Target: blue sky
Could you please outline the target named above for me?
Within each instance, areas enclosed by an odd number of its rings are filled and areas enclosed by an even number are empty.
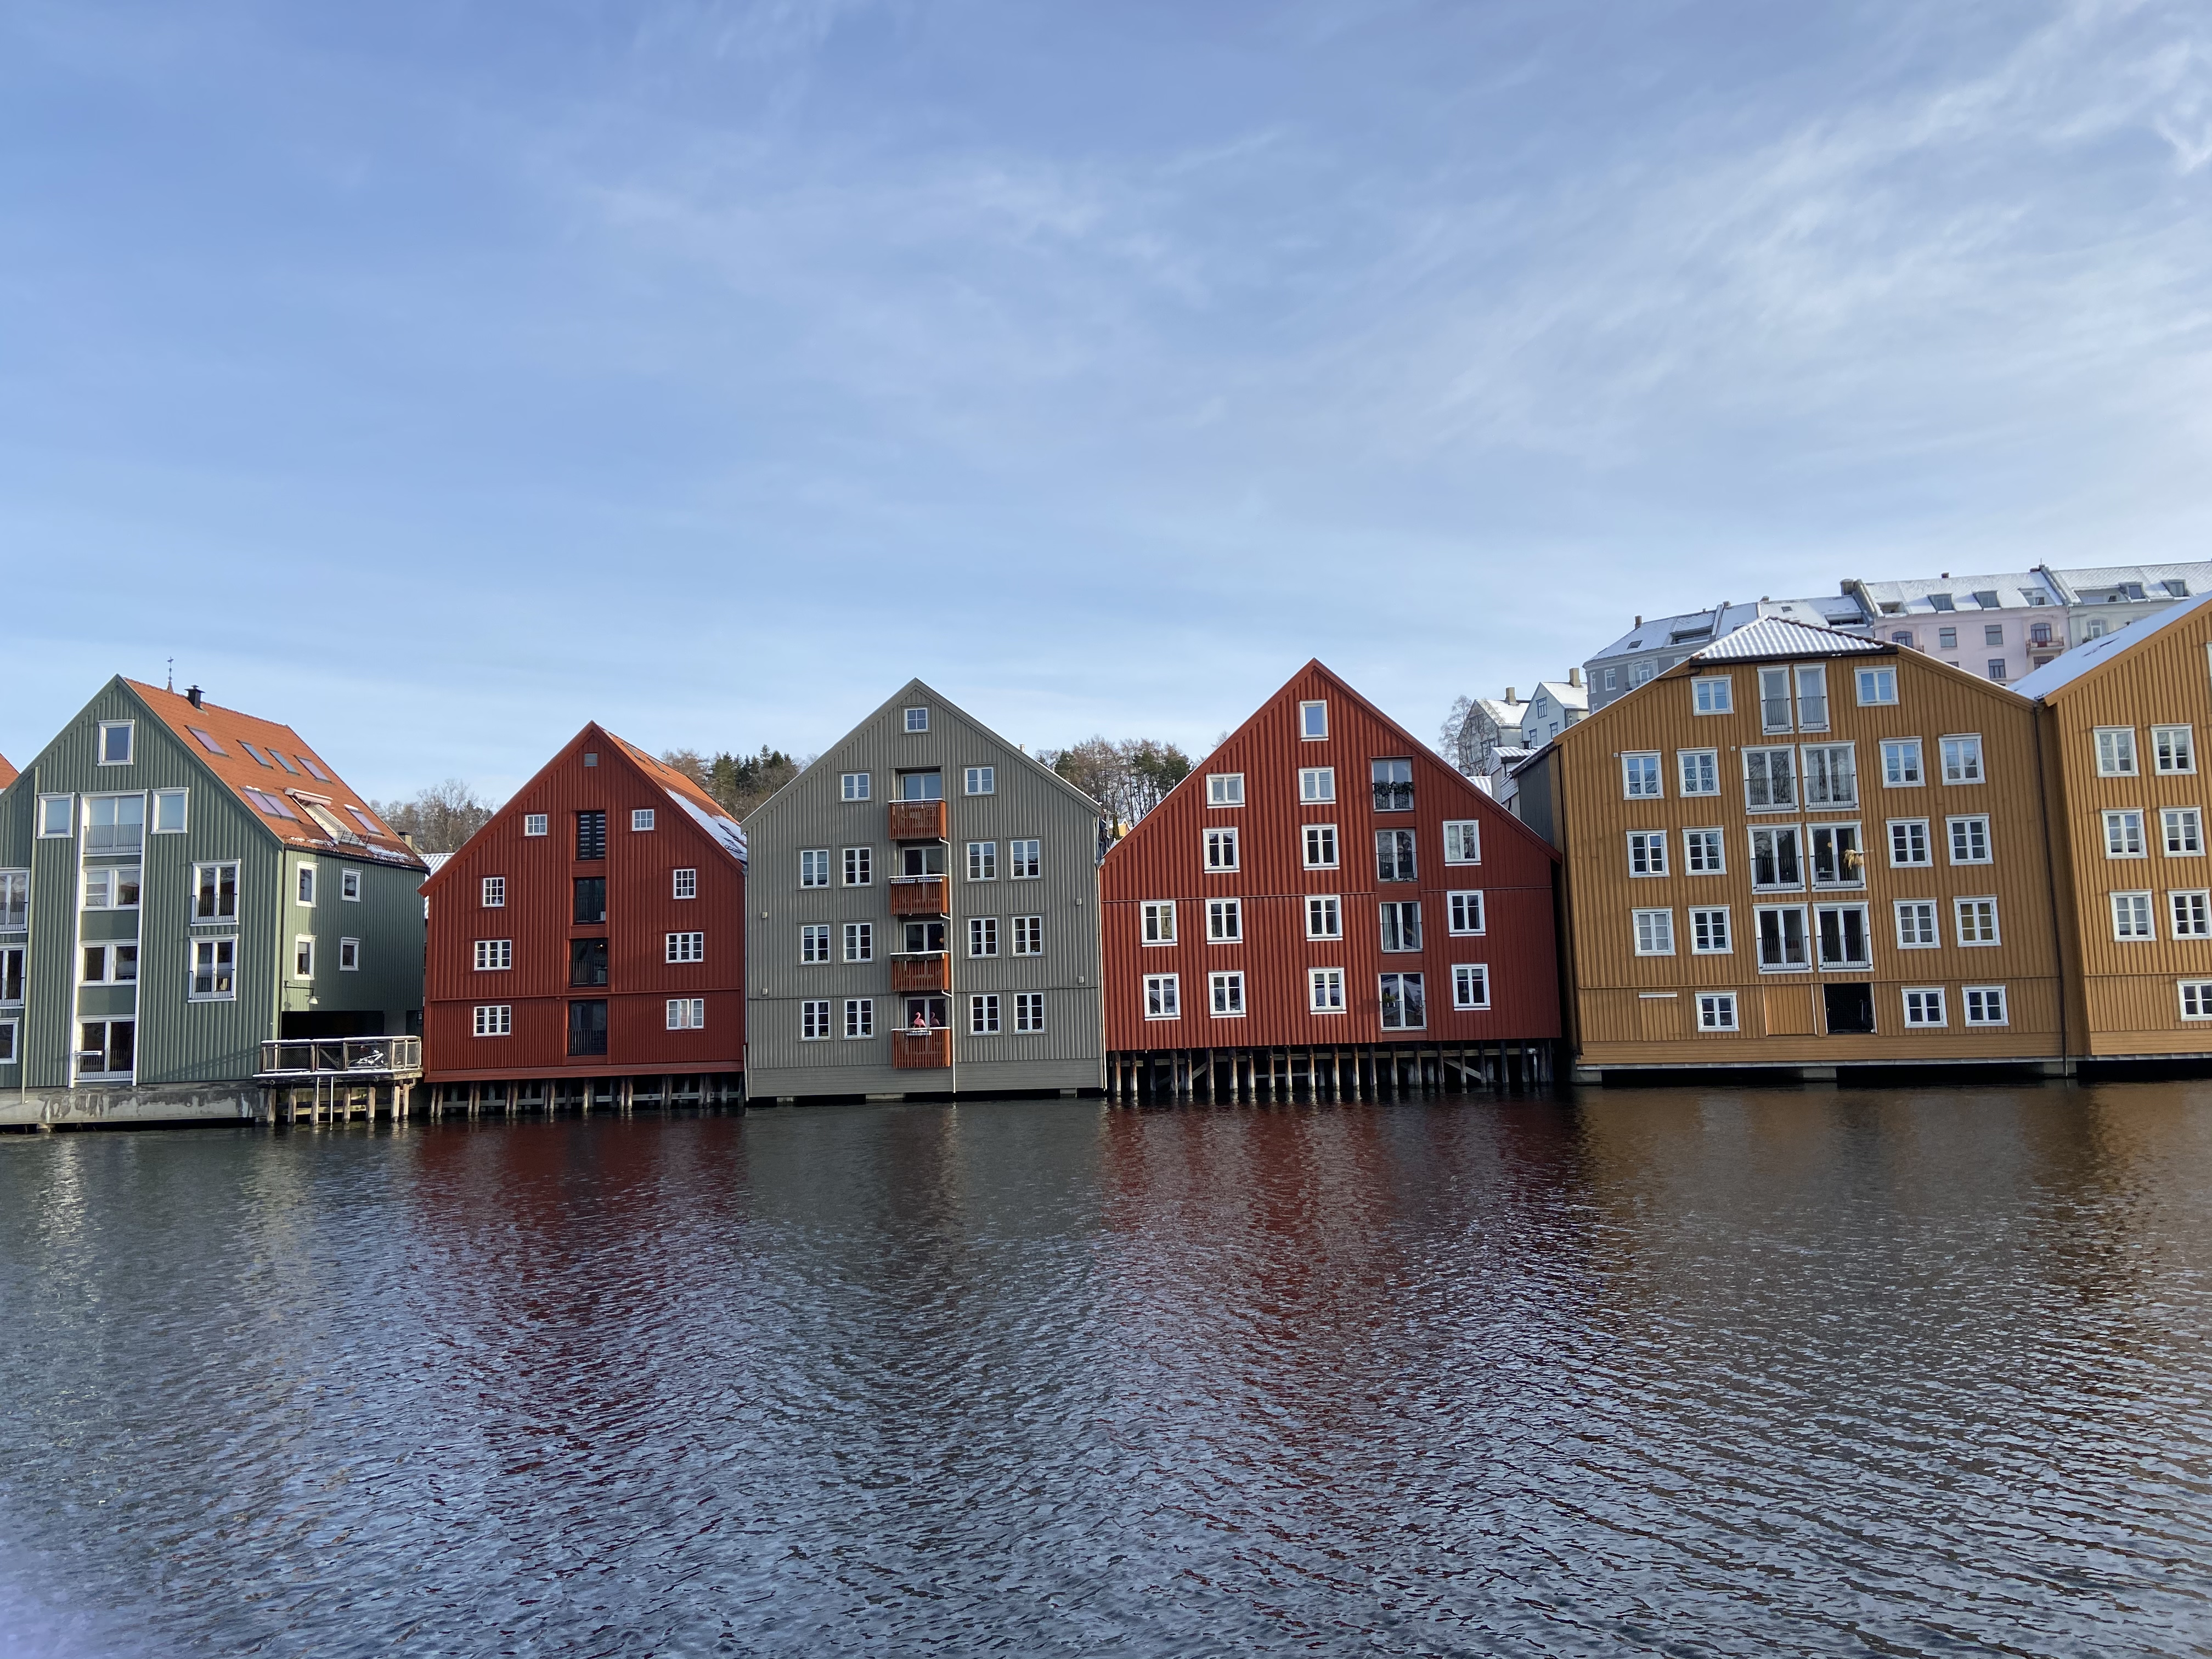
[[[2212,452],[2212,9],[2185,4],[1049,4],[966,3],[167,5],[0,0],[0,557],[9,620],[0,751],[23,760],[112,672],[202,683],[217,701],[289,720],[374,795],[457,775],[503,793],[589,717],[648,745],[821,747],[914,673],[1032,745],[1103,732],[1206,742],[1316,654],[1427,738],[1454,695],[1560,675],[1631,616],[1936,570],[2208,556]]]

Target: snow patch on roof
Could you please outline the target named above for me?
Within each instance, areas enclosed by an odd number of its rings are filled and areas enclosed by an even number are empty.
[[[1699,661],[1888,653],[1894,647],[1861,636],[1781,617],[1769,617],[1747,623],[1695,653],[1688,659]]]
[[[709,812],[687,794],[674,788],[668,788],[666,793],[722,845],[742,866],[748,863],[747,841],[744,829],[734,821],[719,813]]]
[[[2112,633],[2067,651],[2053,661],[2013,683],[2011,690],[2033,700],[2046,697],[2199,610],[2212,598],[2211,591],[2135,621]]]

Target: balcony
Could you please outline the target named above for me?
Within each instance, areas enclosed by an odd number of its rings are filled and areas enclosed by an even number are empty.
[[[891,987],[894,993],[946,992],[949,988],[949,960],[944,951],[909,954],[894,954],[891,959],[892,974]]]
[[[937,1028],[925,1032],[901,1031],[893,1036],[895,1069],[949,1069],[951,1066],[949,1029]]]
[[[273,1040],[262,1042],[262,1065],[255,1080],[268,1083],[346,1078],[360,1083],[412,1079],[422,1073],[422,1038],[411,1036]]]
[[[890,906],[892,915],[900,917],[948,915],[945,878],[939,877],[895,878],[890,886]]]
[[[889,804],[889,837],[894,842],[919,841],[945,841],[947,837],[946,805],[942,799],[933,801],[903,801]]]

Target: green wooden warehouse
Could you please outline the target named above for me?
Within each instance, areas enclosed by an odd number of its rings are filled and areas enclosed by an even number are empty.
[[[423,949],[422,860],[289,726],[216,707],[193,688],[183,695],[116,677],[0,793],[0,1125],[145,1122],[313,1109],[323,1115],[403,1108],[419,1068]]]

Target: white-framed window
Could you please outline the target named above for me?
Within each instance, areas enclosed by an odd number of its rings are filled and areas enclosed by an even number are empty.
[[[511,939],[478,939],[474,942],[474,964],[476,971],[501,971],[511,969],[513,963],[513,943]]]
[[[2003,986],[1968,986],[1961,988],[1966,1026],[2002,1026],[2008,1024],[2006,990]]]
[[[1732,1032],[1738,1030],[1738,999],[1735,993],[1703,993],[1697,997],[1698,1028],[1701,1031]]]
[[[2192,726],[2155,726],[2151,728],[2154,769],[2161,775],[2185,775],[2196,773]]]
[[[14,1019],[0,1020],[0,1066],[10,1066],[20,1063],[20,1021]]]
[[[1242,928],[1242,902],[1240,898],[1218,898],[1207,901],[1207,939],[1210,943],[1241,943],[1243,937]]]
[[[1411,881],[1417,879],[1415,835],[1412,830],[1380,830],[1375,832],[1377,880],[1384,882]]]
[[[1990,818],[1982,815],[1952,817],[1947,820],[1949,848],[1949,862],[1953,865],[1987,864],[1992,861]],[[2140,814],[2136,817],[2137,838],[2140,842]]]
[[[508,1005],[477,1005],[473,1010],[473,1035],[477,1037],[497,1037],[511,1036],[513,1030],[512,1006]]]
[[[1481,890],[1454,890],[1446,895],[1448,908],[1448,933],[1455,937],[1480,935],[1486,932],[1484,895]]]
[[[2184,981],[2179,982],[2181,1018],[2188,1021],[2212,1020],[2212,981]]]
[[[1881,745],[1884,787],[1923,787],[1925,781],[1923,763],[1923,745],[1919,738],[1885,740]]]
[[[1889,820],[1890,861],[1893,867],[1925,866],[1933,863],[1929,834],[1929,821],[1922,819]]]
[[[79,1078],[99,1077],[125,1078],[135,1072],[135,1020],[126,1019],[81,1021],[79,1026],[80,1036],[76,1057]]]
[[[1963,946],[1994,946],[2001,944],[1996,898],[1977,896],[1954,899],[1954,926],[1958,944]]]
[[[2168,856],[2202,856],[2203,850],[2200,809],[2193,808],[2165,809],[2161,814],[2165,851]]]
[[[1719,794],[1717,750],[1710,749],[1677,750],[1680,794],[1685,797],[1712,796]]]
[[[651,808],[640,808],[632,810],[630,827],[633,832],[649,832],[654,830],[656,824],[655,810]]]
[[[1337,828],[1334,824],[1308,823],[1304,825],[1304,866],[1308,869],[1334,868],[1339,865]]]
[[[2105,811],[2101,815],[2105,836],[2106,856],[2109,859],[2140,858],[2148,856],[2144,841],[2142,812],[2134,810]]]
[[[705,1000],[701,998],[665,999],[666,1029],[672,1030],[704,1029]]]
[[[1689,909],[1692,954],[1732,954],[1733,945],[1729,909],[1725,907],[1698,907]]]
[[[235,975],[237,939],[232,936],[191,939],[189,945],[191,978],[188,997],[191,1000],[233,1000],[237,994]]]
[[[1146,1018],[1152,1020],[1176,1019],[1180,1018],[1179,976],[1174,974],[1146,975],[1143,981]]]
[[[549,832],[549,815],[543,813],[526,813],[524,817],[524,833],[526,837],[545,837]]]
[[[1826,669],[1820,665],[1798,665],[1793,672],[1797,699],[1798,728],[1806,732],[1826,731],[1829,726]]]
[[[1458,963],[1452,966],[1453,1007],[1460,1011],[1476,1011],[1487,1009],[1490,1005],[1490,991],[1486,963]]]
[[[1668,873],[1667,860],[1668,838],[1662,831],[1633,831],[1627,834],[1628,863],[1629,875],[1640,878],[1664,877]]]
[[[1383,973],[1377,977],[1382,1028],[1385,1030],[1419,1030],[1425,1028],[1425,1004],[1424,975],[1415,972]]]
[[[1470,820],[1445,821],[1443,827],[1443,860],[1446,865],[1473,865],[1480,863],[1480,822]]]
[[[1797,889],[1805,886],[1801,830],[1796,825],[1753,829],[1750,832],[1753,886],[1757,889]]]
[[[875,1000],[872,998],[854,998],[843,1000],[843,1037],[848,1040],[856,1040],[872,1036]]]
[[[967,861],[967,879],[971,882],[995,881],[997,878],[998,850],[996,841],[970,842],[966,844]]]
[[[361,872],[356,869],[344,868],[340,872],[340,897],[342,902],[358,902],[362,900]]]
[[[1215,971],[1209,975],[1210,1012],[1215,1018],[1243,1018],[1245,1014],[1244,974],[1239,970]]]
[[[52,794],[37,797],[37,836],[40,839],[69,838],[73,835],[73,796]]]
[[[992,766],[971,766],[964,769],[963,787],[966,794],[971,796],[990,795],[995,793],[995,768]]]
[[[97,763],[101,766],[118,766],[132,764],[134,757],[134,721],[127,720],[101,721],[99,727],[98,756]]]
[[[88,853],[112,853],[139,850],[143,845],[145,799],[141,794],[86,797],[85,801],[85,848]]]
[[[1146,945],[1173,945],[1176,941],[1176,901],[1147,901],[1140,902],[1141,942]]]
[[[704,960],[703,932],[672,932],[665,935],[665,962],[672,963],[699,963]]]
[[[1300,788],[1299,798],[1302,804],[1334,802],[1335,799],[1334,769],[1331,767],[1302,768],[1299,773]]]
[[[1319,1013],[1345,1012],[1344,973],[1341,968],[1322,967],[1308,969],[1310,1012]]]
[[[1299,728],[1302,740],[1320,740],[1327,738],[1328,732],[1328,708],[1325,701],[1302,702],[1299,705]]]
[[[1041,878],[1041,839],[1011,840],[1008,844],[1009,878],[1013,880]]]
[[[832,927],[829,924],[805,924],[800,927],[800,962],[807,966],[829,963],[833,957]]]
[[[2105,776],[2131,776],[2138,775],[2135,732],[2132,727],[2101,727],[2094,730],[2097,774]]]
[[[1940,744],[1943,769],[1943,782],[1948,786],[1981,784],[1985,781],[1981,737],[1978,733],[1942,737]]]
[[[1935,901],[1926,900],[1895,901],[1893,905],[1897,945],[1902,949],[1935,948],[1941,945]]]
[[[1244,803],[1244,778],[1243,773],[1231,774],[1210,774],[1206,775],[1207,801],[1209,806],[1218,807],[1242,806]]]
[[[999,953],[999,922],[994,917],[972,917],[968,920],[969,954],[970,957],[996,957]]]
[[[986,1036],[1000,1034],[1000,999],[997,994],[977,994],[969,997],[969,1031],[971,1036]]]
[[[2172,938],[2180,939],[2212,937],[2212,895],[2203,890],[2180,890],[2168,894]]]
[[[1732,678],[1726,676],[1712,676],[1692,678],[1692,684],[1694,714],[1699,715],[1727,714],[1733,712]]]
[[[506,878],[502,876],[486,876],[482,878],[480,885],[480,908],[504,908],[506,902]]]
[[[1015,996],[1015,1031],[1018,1034],[1039,1033],[1045,1030],[1045,995],[1042,993],[1017,993]]]
[[[82,907],[88,910],[113,910],[138,908],[141,900],[141,870],[136,866],[101,866],[84,871]]]
[[[153,811],[150,830],[153,834],[184,834],[187,828],[187,792],[183,789],[156,790],[152,795]]]
[[[28,869],[0,869],[0,930],[21,930],[28,927]]]
[[[190,919],[196,922],[235,920],[238,915],[238,889],[240,866],[235,860],[192,866],[193,889]]]
[[[1761,729],[1766,732],[1784,732],[1792,730],[1789,672],[1785,666],[1761,668],[1759,672],[1760,698]]]
[[[295,902],[299,906],[312,907],[316,903],[316,866],[303,862],[295,870]]]
[[[1797,803],[1796,776],[1796,751],[1790,748],[1747,748],[1742,750],[1747,811],[1764,811],[1795,809]]]
[[[1802,751],[1802,789],[1806,805],[1855,806],[1857,803],[1855,753],[1852,744],[1806,745]]]
[[[294,940],[293,977],[303,980],[313,980],[315,970],[316,939],[313,935],[297,935]]]
[[[1816,906],[1814,914],[1821,969],[1864,968],[1871,965],[1871,950],[1868,923],[1868,908],[1864,904]]]
[[[1861,668],[1855,672],[1857,702],[1862,706],[1893,705],[1898,702],[1896,670],[1893,667]]]
[[[1723,831],[1717,828],[1699,828],[1683,830],[1686,872],[1693,875],[1724,874]]]
[[[829,1040],[832,1036],[831,1017],[831,1002],[826,1000],[805,1000],[800,1002],[801,1028],[801,1040],[807,1042]]]
[[[1625,798],[1634,799],[1662,798],[1663,793],[1660,753],[1654,751],[1623,754],[1621,759],[1624,793]]]
[[[1674,953],[1671,909],[1640,908],[1631,911],[1635,954],[1639,956],[1671,955]]]
[[[1015,956],[1038,956],[1043,953],[1042,915],[1011,916],[1009,923],[1012,934],[1012,954]]]
[[[138,948],[136,944],[96,944],[83,947],[81,981],[87,984],[135,983],[138,976]]]
[[[2109,894],[2114,939],[2127,941],[2150,940],[2155,938],[2150,893],[2146,891],[2120,891]]]
[[[1759,907],[1755,909],[1759,966],[1762,972],[1802,971],[1810,968],[1804,908],[1801,907]]]
[[[868,771],[841,773],[841,799],[848,802],[866,802],[872,799],[872,779]]]
[[[1211,873],[1231,872],[1239,869],[1238,830],[1234,828],[1208,828],[1204,833],[1206,869]]]
[[[1909,1028],[1943,1027],[1948,1024],[1944,992],[1941,988],[1908,988],[1902,990],[1905,1024]]]
[[[850,888],[872,885],[872,848],[867,845],[842,848],[843,884]]]
[[[672,872],[672,898],[677,901],[696,900],[697,895],[697,872],[696,868],[679,868]]]
[[[358,971],[360,964],[360,941],[357,938],[342,937],[339,941],[338,968],[341,972]]]
[[[1419,902],[1413,901],[1385,901],[1377,905],[1381,948],[1385,952],[1416,951],[1422,948]]]
[[[842,933],[843,958],[849,963],[863,963],[873,960],[873,924],[870,921],[843,923]]]
[[[1335,895],[1308,895],[1306,900],[1306,937],[1310,939],[1334,939],[1342,938],[1342,914],[1340,898]]]
[[[903,729],[908,732],[927,732],[929,729],[929,711],[926,706],[904,708],[903,714]]]
[[[831,884],[830,851],[825,848],[802,849],[799,854],[800,868],[799,884],[801,888],[826,888]]]

